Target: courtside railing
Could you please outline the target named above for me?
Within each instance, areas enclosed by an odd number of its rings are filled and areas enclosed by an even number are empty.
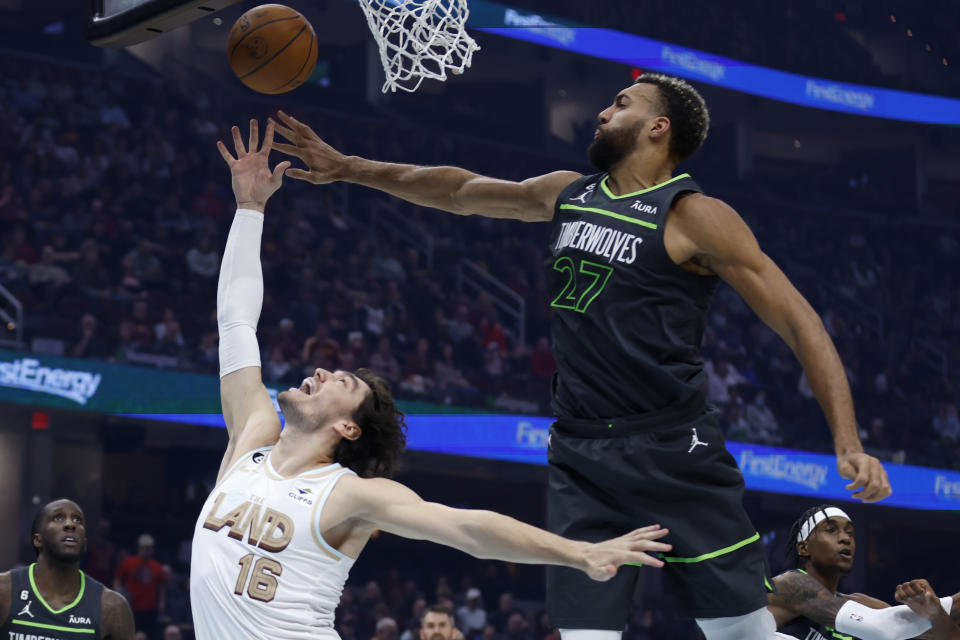
[[[476,294],[481,291],[486,292],[491,298],[495,307],[511,321],[503,324],[508,327],[513,326],[517,340],[517,344],[525,344],[526,315],[525,300],[518,293],[474,263],[466,259],[461,259],[458,264],[457,271],[457,287],[459,292]]]
[[[0,328],[0,346],[12,347],[18,349],[23,348],[23,327],[24,319],[22,303],[5,287],[0,283],[0,320],[3,324]]]

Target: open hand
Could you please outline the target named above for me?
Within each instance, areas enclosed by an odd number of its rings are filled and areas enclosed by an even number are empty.
[[[879,501],[891,495],[891,487],[885,470],[878,459],[863,452],[854,452],[837,456],[837,465],[839,474],[843,477],[853,481],[844,488],[854,492],[853,497],[866,503]]]
[[[670,530],[661,528],[659,524],[637,529],[621,537],[590,545],[586,554],[586,565],[583,569],[593,580],[606,581],[616,575],[618,568],[624,564],[641,564],[647,566],[662,567],[664,562],[644,552],[664,552],[672,549],[672,545],[655,541],[667,535]]]
[[[281,187],[284,171],[292,164],[287,161],[279,163],[271,172],[268,162],[268,156],[273,144],[274,127],[269,123],[264,136],[263,144],[258,151],[259,140],[258,123],[255,119],[250,119],[249,148],[245,148],[238,126],[231,127],[237,158],[232,156],[222,141],[217,142],[218,149],[231,170],[232,185],[238,208],[248,208],[262,212],[269,197]]]
[[[346,157],[325,142],[308,126],[279,110],[278,115],[283,124],[277,122],[271,119],[269,122],[276,127],[276,131],[292,144],[277,143],[274,148],[278,151],[301,159],[309,170],[291,169],[286,171],[286,176],[316,184],[325,184],[341,179],[346,161]]]

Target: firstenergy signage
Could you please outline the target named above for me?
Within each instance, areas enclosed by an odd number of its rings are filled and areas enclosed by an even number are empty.
[[[7,361],[0,360],[0,386],[9,388],[26,390],[61,397],[80,405],[86,405],[89,400],[95,396],[102,380],[102,374],[84,370],[45,366],[36,358],[21,358]]]

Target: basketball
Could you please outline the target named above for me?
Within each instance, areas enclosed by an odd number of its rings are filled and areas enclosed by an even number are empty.
[[[288,92],[301,85],[311,74],[316,64],[318,53],[315,31],[304,16],[292,8],[277,4],[264,4],[249,10],[238,19],[231,29],[228,40],[227,49],[230,64],[234,73],[243,84],[255,91],[266,94],[278,94]]]

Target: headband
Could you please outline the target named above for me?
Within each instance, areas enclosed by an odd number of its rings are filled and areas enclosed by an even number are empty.
[[[807,540],[811,533],[820,523],[829,518],[834,517],[840,517],[852,522],[852,519],[842,510],[836,507],[831,506],[816,512],[801,526],[797,538],[797,542],[801,542]]]

